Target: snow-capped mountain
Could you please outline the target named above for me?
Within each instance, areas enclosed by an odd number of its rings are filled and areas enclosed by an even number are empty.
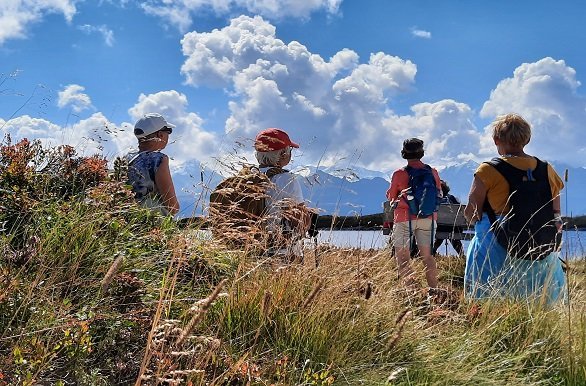
[[[389,182],[385,179],[380,177],[361,178],[357,173],[351,171],[334,175],[322,170],[314,170],[310,174],[302,173],[300,180],[305,198],[309,200],[312,206],[319,208],[323,213],[340,215],[344,216],[353,215],[362,215],[382,212],[382,203],[385,199],[385,193],[389,186]]]
[[[390,181],[390,173],[375,171],[363,168],[356,166],[351,167],[332,167],[322,168],[323,171],[334,176],[346,179],[347,181],[354,182],[360,179],[366,179],[381,178]]]
[[[336,214],[341,216],[374,214],[382,212],[382,203],[385,199],[385,193],[388,188],[390,173],[381,172],[358,168],[347,169],[341,168],[318,168],[310,166],[293,169],[301,183],[305,198],[315,207],[320,208],[323,214]],[[208,205],[209,193],[225,177],[195,162],[186,165],[180,170],[174,172],[173,176],[181,208],[180,216],[184,217],[201,214],[203,209]],[[579,167],[573,167],[553,163],[554,167],[563,179],[564,171],[568,169],[569,178],[562,196],[562,213],[570,215],[586,214],[586,203],[583,199],[586,195],[586,169]],[[465,203],[467,199],[474,172],[479,164],[469,161],[462,164],[447,167],[439,170],[440,177],[449,183],[452,194]]]
[[[441,179],[447,182],[450,188],[450,193],[456,197],[462,202],[466,202],[475,171],[478,168],[479,164],[473,161],[468,161],[459,165],[451,166],[438,170]]]

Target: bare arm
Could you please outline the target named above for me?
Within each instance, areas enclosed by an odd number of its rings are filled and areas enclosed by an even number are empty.
[[[162,160],[160,165],[155,175],[155,183],[164,205],[168,209],[171,214],[175,215],[179,210],[179,203],[177,199],[169,167],[169,160],[166,155]]]
[[[560,195],[557,195],[557,196],[553,198],[553,203],[552,201],[553,207],[554,214],[555,213],[561,213],[561,204]]]
[[[482,215],[482,211],[484,202],[486,198],[487,189],[482,181],[479,177],[475,176],[473,180],[469,195],[468,202],[466,206],[464,211],[464,215],[468,222],[472,224],[481,219]]]
[[[439,174],[435,168],[433,170],[433,174],[437,189],[438,193],[437,194],[438,197],[443,198],[443,192],[441,186],[441,180]]]
[[[398,198],[400,191],[398,181],[398,174],[396,171],[392,176],[390,185],[386,193],[387,199],[388,200],[392,202]]]
[[[561,220],[561,205],[560,195],[558,194],[557,196],[553,198],[553,203],[552,201],[553,207],[554,215],[560,219],[560,220],[556,220],[556,227],[559,233],[563,230],[563,226],[564,226],[563,220]]]

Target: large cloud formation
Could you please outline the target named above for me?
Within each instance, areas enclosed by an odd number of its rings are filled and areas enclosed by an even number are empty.
[[[23,138],[38,139],[47,145],[69,144],[75,147],[79,153],[88,155],[96,153],[101,153],[111,160],[126,153],[138,145],[132,129],[135,121],[144,114],[150,112],[158,112],[164,115],[168,120],[176,125],[169,146],[169,154],[173,157],[172,167],[177,168],[192,160],[207,161],[213,158],[218,147],[216,135],[203,129],[203,120],[195,113],[188,111],[188,101],[186,96],[174,90],[170,90],[147,95],[141,94],[138,98],[137,103],[128,110],[131,122],[123,122],[117,123],[111,122],[102,112],[97,112],[86,118],[82,119],[70,126],[62,126],[41,118],[35,118],[28,115],[19,116],[7,121],[0,119],[0,135],[10,134],[13,141],[17,141]]]
[[[448,166],[461,163],[470,160],[478,159],[478,153],[481,143],[481,135],[473,124],[474,113],[468,105],[451,100],[444,100],[434,103],[425,102],[410,107],[413,114],[400,116],[394,115],[387,117],[384,121],[384,125],[390,132],[390,136],[396,140],[389,142],[389,153],[394,154],[378,164],[371,164],[372,167],[378,166],[378,170],[386,170],[403,163],[398,157],[404,138],[415,137],[424,140],[426,152],[425,161],[438,166]]]
[[[495,154],[489,127],[479,129],[473,125],[479,114],[464,102],[452,100],[426,101],[411,106],[411,113],[399,114],[394,111],[395,99],[415,87],[416,63],[379,51],[364,59],[351,49],[343,49],[326,59],[297,41],[285,42],[278,38],[275,26],[261,17],[240,16],[231,20],[226,27],[210,31],[186,33],[182,40],[182,48],[185,59],[181,69],[186,85],[216,88],[226,90],[229,112],[224,128],[230,140],[245,140],[247,149],[258,130],[268,127],[281,127],[291,132],[294,139],[302,143],[302,153],[295,156],[298,163],[342,167],[360,165],[371,169],[387,171],[404,163],[400,156],[401,143],[407,137],[421,137],[426,143],[426,161],[440,167],[469,160],[483,160]],[[528,150],[543,158],[584,166],[586,142],[579,129],[586,118],[586,106],[575,70],[561,60],[545,58],[536,62],[521,64],[510,77],[498,83],[479,113],[480,117],[489,120],[500,114],[516,112],[526,117],[533,126],[534,134]],[[13,137],[39,138],[48,142],[73,144],[87,152],[102,150],[109,157],[122,154],[136,144],[131,128],[135,120],[146,112],[159,111],[178,126],[173,135],[169,150],[174,165],[182,165],[192,160],[205,161],[221,155],[222,140],[208,129],[200,116],[190,111],[187,96],[173,90],[138,96],[136,104],[127,109],[131,122],[112,123],[103,113],[96,112],[73,125],[64,127],[44,119],[24,115],[7,121],[0,120],[0,134],[11,133]],[[11,1],[12,8],[0,1],[0,21],[10,12],[31,8],[39,15],[48,12],[60,12],[70,18],[75,11],[75,1],[44,0],[35,2]],[[91,100],[81,85],[71,85],[63,90],[58,101],[62,106],[71,106],[76,112],[91,107]],[[320,2],[307,3],[337,6],[338,1]],[[220,6],[220,2],[203,1],[203,4]],[[180,2],[166,1],[169,6]]]
[[[331,15],[337,14],[342,0],[195,0],[146,0],[139,3],[145,13],[162,18],[169,25],[177,28],[182,32],[186,32],[192,24],[194,16],[200,13],[212,12],[217,15],[232,15],[237,12],[244,12],[261,15],[272,20],[279,20],[289,16],[306,21],[313,12],[323,11]],[[71,22],[77,11],[76,5],[84,0],[1,0],[0,5],[0,47],[6,41],[10,39],[26,38],[29,29],[32,24],[39,22],[49,14],[62,14],[67,22]],[[106,44],[111,47],[114,42],[113,32],[105,26],[97,26],[83,25],[78,28],[87,33],[97,32],[103,35]],[[106,0],[110,2],[125,6],[130,0]]]
[[[27,28],[32,24],[39,21],[48,14],[55,13],[62,14],[65,18],[67,22],[71,21],[76,12],[76,4],[80,0],[2,0],[0,3],[0,47],[7,39],[24,38],[27,34]]]
[[[570,67],[562,60],[557,60],[547,57],[533,63],[524,63],[514,70],[513,77],[502,80],[491,93],[490,98],[484,105],[480,113],[481,117],[493,119],[497,115],[515,112],[521,115],[529,121],[533,128],[532,139],[527,149],[546,159],[563,161],[572,164],[584,165],[586,157],[586,141],[581,128],[586,120],[586,100],[577,92],[580,84],[576,77],[576,71]],[[490,126],[486,129],[485,142],[485,147],[495,147],[490,139]]]
[[[218,15],[232,14],[238,11],[247,12],[263,16],[269,19],[277,20],[287,17],[293,17],[301,19],[308,19],[311,13],[321,10],[326,11],[329,15],[337,13],[342,0],[218,0],[150,0],[142,5],[145,12],[161,17],[184,33],[192,25],[192,16],[198,13],[210,11]]]
[[[147,95],[143,94],[139,96],[138,101],[128,112],[134,122],[147,113],[153,112],[157,112],[161,114],[171,123],[177,125],[170,137],[172,150],[170,153],[178,165],[194,159],[201,161],[208,160],[215,155],[218,147],[216,135],[203,129],[203,120],[196,113],[188,111],[188,101],[186,96],[174,90],[170,90]],[[130,129],[134,123],[128,125]]]
[[[79,153],[89,155],[98,153],[103,154],[110,158],[120,154],[120,149],[129,145],[125,137],[114,124],[109,121],[102,113],[94,113],[89,117],[81,120],[70,126],[64,127],[44,119],[32,117],[28,115],[19,116],[8,121],[0,120],[0,132],[3,136],[9,133],[14,143],[22,138],[39,139],[43,144],[52,146],[64,144],[74,146]]]
[[[294,136],[302,141],[309,163],[315,163],[318,159],[327,164],[335,164],[337,160],[352,159],[368,167],[383,168],[398,165],[401,142],[405,137],[418,136],[429,139],[428,150],[429,159],[450,158],[444,162],[453,162],[468,156],[456,150],[462,147],[456,143],[464,139],[472,147],[469,153],[476,153],[481,139],[471,122],[473,113],[467,105],[449,100],[413,106],[413,116],[396,116],[391,109],[393,97],[412,89],[417,71],[416,65],[410,61],[380,52],[371,54],[366,63],[361,63],[358,54],[348,49],[341,50],[327,60],[296,41],[286,43],[276,37],[276,28],[261,17],[240,16],[232,20],[228,26],[208,32],[189,32],[182,40],[183,52],[186,58],[181,70],[189,85],[225,88],[231,92],[232,98],[229,104],[231,114],[226,123],[226,131],[235,135],[250,138],[261,128],[276,126],[291,130]]]

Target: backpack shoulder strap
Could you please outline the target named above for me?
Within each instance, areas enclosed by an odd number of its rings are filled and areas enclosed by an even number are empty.
[[[126,160],[128,164],[128,165],[132,165],[141,155],[150,153],[152,151],[138,151],[130,157],[127,157]]]
[[[483,211],[488,215],[489,221],[492,226],[496,220],[496,214],[494,210],[491,206],[488,200],[488,198],[486,195],[483,205]],[[489,165],[496,169],[504,178],[508,180],[504,173],[499,169],[503,166],[499,166],[503,163],[507,163],[499,157],[493,157],[490,161],[482,162]]]
[[[540,160],[539,158],[535,157],[533,158],[535,158],[537,162],[537,166],[533,172],[533,174],[536,174],[540,176],[548,177],[548,162]]]
[[[424,168],[428,170],[431,174],[433,178],[434,182],[434,184],[436,187],[436,188],[440,189],[440,186],[437,185],[437,180],[436,182],[435,176],[433,172],[433,168],[428,164],[424,164]]]
[[[271,167],[265,172],[266,176],[270,179],[276,175],[288,172],[289,171],[285,169],[280,167]]]
[[[423,168],[414,168],[411,166],[407,165],[402,168],[405,171],[410,175],[412,174],[410,173],[416,170],[420,170],[423,169],[432,171],[432,167],[430,165],[426,164],[425,163]]]
[[[523,176],[527,174],[527,171],[519,169],[515,167],[501,158],[496,157],[486,163],[494,167],[505,179],[508,183],[510,187],[510,191],[513,191],[523,177]]]
[[[547,162],[542,161],[536,157],[537,165],[535,170],[524,171],[513,166],[499,157],[494,157],[492,160],[483,163],[491,165],[506,179],[509,185],[509,192],[512,192],[525,175],[532,178],[533,178],[536,173],[538,176],[547,178]],[[487,198],[485,198],[483,209],[487,214],[492,225],[496,220],[496,215],[493,209],[490,205]]]

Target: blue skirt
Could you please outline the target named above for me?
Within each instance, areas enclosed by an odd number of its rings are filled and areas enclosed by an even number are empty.
[[[495,298],[532,299],[549,304],[564,299],[566,280],[559,257],[560,252],[552,252],[545,259],[538,261],[519,259],[508,256],[505,249],[499,244],[491,231],[488,217],[485,213],[481,220],[475,224],[475,235],[468,246],[464,285],[465,294],[467,298],[478,299]]]

